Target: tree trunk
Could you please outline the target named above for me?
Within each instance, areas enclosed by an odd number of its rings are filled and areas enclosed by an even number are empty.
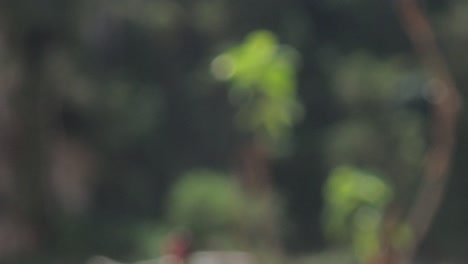
[[[50,150],[49,138],[51,134],[50,128],[51,114],[50,90],[48,88],[43,69],[49,41],[47,34],[38,29],[26,33],[22,43],[19,43],[18,56],[21,62],[21,82],[16,92],[15,105],[17,129],[14,158],[15,162],[14,167],[19,195],[18,200],[20,217],[27,220],[31,226],[34,233],[30,235],[35,238],[39,253],[46,253],[47,246],[51,245],[51,225],[48,208],[49,204],[47,200],[49,195],[48,185]]]

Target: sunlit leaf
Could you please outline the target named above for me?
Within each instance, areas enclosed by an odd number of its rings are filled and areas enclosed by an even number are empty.
[[[211,66],[212,74],[216,79],[229,81],[231,85],[229,92],[230,100],[238,109],[237,124],[240,129],[249,132],[262,136],[274,142],[278,142],[285,137],[292,126],[297,122],[301,115],[301,107],[296,94],[296,75],[298,56],[293,48],[280,45],[275,35],[268,31],[259,30],[252,33],[247,36],[244,42],[220,55],[214,59]]]

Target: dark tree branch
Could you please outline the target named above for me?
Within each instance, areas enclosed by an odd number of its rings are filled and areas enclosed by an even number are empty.
[[[440,203],[442,197],[444,186],[449,175],[452,155],[455,142],[457,117],[460,109],[461,101],[458,90],[442,55],[437,46],[434,34],[428,21],[423,11],[418,4],[416,0],[400,0],[400,14],[403,25],[414,46],[415,50],[419,53],[420,58],[426,70],[427,76],[432,79],[432,87],[435,97],[435,101],[433,105],[432,128],[431,135],[432,144],[427,154],[424,175],[424,182],[415,204],[410,213],[409,220],[414,225],[415,239],[415,246],[422,240]]]
[[[414,257],[416,251],[425,237],[442,200],[446,184],[450,174],[453,149],[455,144],[457,121],[462,102],[449,68],[438,46],[434,33],[425,13],[418,0],[396,0],[397,12],[404,30],[408,36],[423,66],[430,83],[433,98],[430,137],[430,147],[426,154],[425,163],[421,184],[415,198],[414,203],[410,209],[406,218],[402,216],[392,208],[388,211],[383,222],[380,251],[376,258],[371,260],[370,264],[382,264],[409,263]],[[409,223],[413,233],[413,238],[409,247],[403,252],[394,248],[390,239],[402,223]]]
[[[408,214],[407,222],[411,225],[414,237],[407,254],[408,259],[412,257],[414,253],[424,238],[441,203],[445,187],[450,173],[452,156],[455,143],[458,114],[461,107],[461,99],[450,71],[442,54],[437,45],[434,33],[425,13],[418,0],[398,0],[398,10],[402,25],[419,57],[428,77],[431,81],[431,87],[434,98],[432,109],[431,145],[426,155],[424,172],[420,188],[413,205]]]

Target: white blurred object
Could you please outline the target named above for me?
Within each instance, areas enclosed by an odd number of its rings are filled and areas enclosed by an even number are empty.
[[[155,259],[140,261],[133,264],[177,264],[181,262],[178,262],[176,257],[169,255],[165,255]]]
[[[193,253],[189,260],[189,264],[255,264],[256,262],[254,256],[248,253],[240,251],[204,251],[200,252]]]
[[[122,264],[120,263],[115,261],[109,258],[102,256],[97,256],[93,257],[85,263],[88,264]]]
[[[252,254],[246,252],[238,251],[200,251],[192,254],[189,259],[187,264],[256,264],[257,262]],[[140,261],[132,264],[180,264],[176,257],[169,255],[164,255],[159,258],[150,260]],[[89,260],[86,264],[124,264],[103,256],[95,256]]]

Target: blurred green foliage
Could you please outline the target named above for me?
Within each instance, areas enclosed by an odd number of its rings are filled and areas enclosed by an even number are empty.
[[[324,206],[322,216],[322,223],[326,237],[332,241],[344,244],[350,243],[358,260],[364,263],[374,256],[380,250],[383,220],[388,205],[394,198],[395,193],[394,188],[388,181],[381,177],[367,171],[348,166],[342,166],[334,169],[328,178],[323,190],[324,200]],[[404,249],[409,246],[412,240],[412,233],[409,225],[405,223],[399,223],[395,230],[390,236],[389,244],[398,249]]]
[[[332,89],[335,96],[344,112],[343,117],[327,129],[325,144],[325,150],[330,167],[339,166],[343,164],[352,164],[391,174],[389,180],[397,184],[396,191],[400,193],[402,185],[411,185],[417,178],[422,167],[423,156],[428,144],[428,140],[426,131],[429,114],[430,96],[426,94],[430,88],[430,83],[412,63],[410,58],[400,55],[383,60],[364,52],[356,52],[339,60],[336,65],[332,67]]]
[[[425,104],[429,104],[425,92],[429,84],[411,64],[408,58],[397,56],[384,60],[362,52],[357,52],[343,58],[336,64],[333,76],[333,91],[342,108],[346,111],[343,118],[331,126],[326,136],[325,148],[329,166],[333,168],[323,188],[324,195],[323,222],[324,235],[334,241],[346,241],[353,246],[356,257],[362,262],[371,257],[379,250],[383,214],[387,204],[393,200],[405,206],[410,203],[411,195],[408,191],[418,179],[423,163],[423,157],[428,144],[426,135],[428,112]],[[407,224],[401,224],[391,238],[394,248],[404,248],[411,242],[411,232]],[[342,166],[349,163],[353,166]]]
[[[188,230],[192,233],[195,247],[205,249],[238,249],[248,247],[252,250],[271,250],[269,246],[271,242],[267,240],[270,232],[266,227],[273,223],[282,225],[285,218],[284,213],[284,203],[278,195],[274,193],[252,197],[246,194],[232,176],[226,174],[205,169],[199,169],[188,172],[176,182],[170,193],[167,210],[168,222],[174,231],[181,228]]]
[[[147,259],[156,258],[166,253],[165,248],[168,242],[168,238],[175,229],[168,224],[159,223],[157,224],[140,224],[135,232],[135,240],[137,240],[137,245],[135,246],[134,253],[135,258],[140,259],[144,258]]]
[[[374,106],[379,109],[391,107],[395,102],[398,97],[400,90],[399,84],[402,76],[407,70],[404,64],[404,59],[396,57],[386,61],[376,58],[365,52],[356,52],[338,62],[334,79],[333,88],[338,100],[342,102],[344,106],[350,108]]]
[[[323,225],[325,233],[330,239],[337,241],[351,241],[357,256],[361,260],[367,259],[377,252],[380,244],[379,237],[381,222],[386,205],[392,200],[393,192],[392,187],[380,177],[370,173],[351,167],[343,166],[335,169],[331,172],[323,191],[324,198]]]
[[[430,77],[424,76],[394,11],[393,1],[227,0],[66,0],[7,0],[1,2],[0,45],[1,64],[0,81],[0,168],[21,150],[10,142],[22,142],[17,136],[16,106],[21,103],[21,96],[12,95],[18,84],[29,82],[23,71],[28,61],[43,70],[33,84],[49,88],[50,95],[41,104],[51,108],[44,115],[50,133],[50,146],[66,141],[88,151],[97,164],[95,174],[67,180],[74,173],[65,173],[59,183],[49,184],[51,205],[46,205],[54,235],[44,246],[44,263],[77,263],[95,253],[123,259],[157,256],[167,234],[180,227],[193,228],[202,247],[235,248],[241,234],[250,234],[261,248],[264,227],[273,215],[280,223],[279,233],[288,233],[283,242],[287,253],[308,253],[320,251],[328,247],[321,228],[329,236],[347,240],[362,259],[374,250],[383,208],[392,197],[407,206],[418,182],[427,148],[430,110]],[[466,187],[467,119],[462,117],[452,179],[446,200],[421,253],[435,259],[445,256],[465,259],[467,238]],[[468,85],[467,2],[459,0],[425,0],[425,4],[443,51],[465,98]],[[231,174],[216,172],[232,170],[244,134],[258,136],[277,152],[278,158],[271,161],[272,186],[279,192],[272,198],[247,199]],[[28,197],[19,185],[12,200],[7,185],[2,184],[0,190],[5,203],[2,213],[16,215],[16,197]],[[53,188],[63,188],[64,197],[84,199],[83,211],[61,208],[61,200],[53,192]],[[349,255],[325,253],[310,259],[310,263],[343,263]],[[412,235],[404,224],[394,237],[394,245],[404,247]],[[69,159],[65,165],[72,172],[79,168]],[[29,182],[45,182],[32,174]],[[294,146],[294,152],[287,153],[286,142]],[[322,210],[324,219],[322,225],[318,217]],[[39,190],[38,186],[31,184],[31,190]],[[66,215],[70,210],[79,213]]]
[[[249,34],[242,43],[215,58],[212,63],[212,73],[217,79],[230,81],[229,100],[238,108],[237,123],[242,130],[259,135],[274,142],[278,141],[289,134],[292,127],[300,118],[302,114],[302,107],[297,97],[296,71],[299,61],[299,54],[292,46],[280,45],[275,34],[269,31],[256,31]]]
[[[170,223],[179,228],[185,228],[193,232],[193,236],[197,245],[202,248],[213,244],[210,240],[220,237],[228,238],[230,236],[235,238],[244,217],[245,203],[245,199],[240,188],[233,179],[224,174],[207,170],[195,170],[186,173],[174,186],[171,191],[168,203],[168,215]],[[223,247],[221,241],[217,241],[219,247]]]

